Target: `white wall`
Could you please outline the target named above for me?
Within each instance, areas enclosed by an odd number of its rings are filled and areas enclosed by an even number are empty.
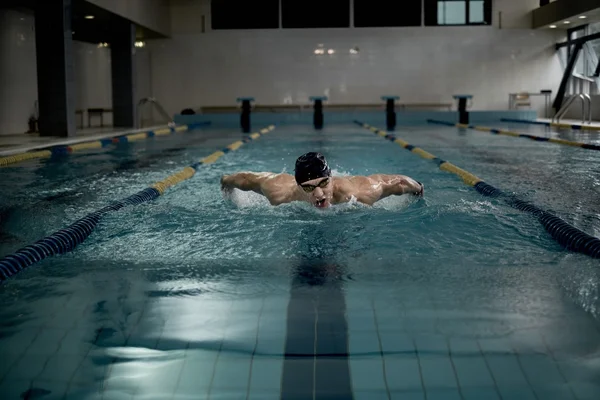
[[[170,35],[170,12],[168,0],[89,0],[87,1],[121,16],[131,21],[165,35]]]
[[[556,90],[563,72],[554,48],[557,33],[524,29],[499,29],[492,27],[438,27],[363,29],[210,31],[200,34],[200,19],[202,14],[211,17],[206,2],[194,0],[172,0],[172,39],[151,42],[153,78],[153,94],[172,113],[187,107],[234,104],[237,96],[254,96],[261,104],[305,103],[310,95],[328,95],[331,103],[377,103],[381,94],[398,94],[406,102],[449,102],[455,93],[467,93],[475,95],[475,109],[507,109],[509,92],[523,91]],[[517,8],[512,0],[497,0],[498,5],[516,17],[504,21],[503,26],[519,27],[524,24],[518,15],[528,15],[537,2],[527,0]],[[314,51],[321,44],[336,51],[334,55],[315,56]],[[356,45],[361,50],[357,56],[348,53]]]
[[[99,48],[98,45],[82,42],[74,42],[74,70],[76,86],[76,108],[85,110],[88,108],[108,108],[112,107],[111,66],[110,48]],[[112,123],[112,115],[106,113],[104,123],[108,125]],[[86,112],[84,114],[84,127],[88,124]],[[91,124],[99,124],[98,120],[94,119]],[[77,126],[80,127],[80,122],[77,118]]]
[[[539,0],[493,0],[492,6],[493,10],[493,26],[497,28],[506,29],[531,29],[533,23],[532,12],[534,9],[539,8]]]
[[[20,11],[5,9],[0,9],[0,135],[5,134],[23,133],[28,130],[27,121],[34,111],[34,103],[37,98],[37,79],[36,64],[34,18],[32,14]]]
[[[90,108],[112,108],[112,81],[110,48],[103,48],[93,44],[81,42],[74,42],[74,53],[75,75],[77,91],[76,108],[86,110]],[[145,49],[136,48],[134,54],[135,82],[135,102],[142,98],[152,96],[151,89],[150,53]],[[112,114],[106,113],[104,117],[105,125],[112,125]],[[151,123],[152,116],[150,112],[144,111],[143,116],[146,121],[146,125]],[[84,123],[87,128],[87,114],[84,113]],[[93,126],[99,123],[97,118],[92,121]]]

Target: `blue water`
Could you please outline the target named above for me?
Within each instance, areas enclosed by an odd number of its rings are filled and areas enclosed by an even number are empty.
[[[482,398],[597,399],[600,395],[599,261],[563,250],[534,218],[482,196],[433,164],[357,126],[335,125],[317,133],[307,126],[283,126],[202,170],[155,201],[110,214],[74,253],[48,259],[13,278],[0,288],[0,392],[4,398],[19,398],[24,393],[43,394],[48,398],[162,399],[211,398],[377,398],[478,399]],[[239,134],[213,130],[126,145],[115,150],[58,161],[32,162],[2,171],[0,251],[5,254],[71,223],[77,218],[146,187],[237,139]],[[450,128],[426,126],[400,127],[396,135],[475,174],[496,187],[515,192],[591,234],[600,235],[598,152]],[[425,183],[425,198],[393,197],[368,207],[353,203],[322,211],[300,203],[273,207],[256,194],[238,192],[225,200],[219,190],[220,175],[243,170],[292,172],[295,158],[306,151],[322,151],[337,175],[384,173],[403,173]]]

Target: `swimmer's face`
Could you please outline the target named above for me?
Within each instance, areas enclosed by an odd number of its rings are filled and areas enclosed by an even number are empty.
[[[326,208],[330,206],[333,195],[333,185],[331,177],[322,177],[313,180],[307,181],[299,185],[301,190],[307,195],[310,203],[316,207],[321,208]]]

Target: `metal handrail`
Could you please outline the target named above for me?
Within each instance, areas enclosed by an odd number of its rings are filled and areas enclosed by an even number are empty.
[[[588,94],[583,94],[585,100],[586,99],[587,99],[588,107],[587,120],[588,124],[591,124],[592,120],[592,99],[590,95]]]
[[[568,110],[576,99],[581,99],[582,103],[582,123],[585,123],[586,110],[587,98],[582,94],[578,94],[580,95],[575,95],[570,98],[561,108],[556,114],[553,118],[552,123],[556,118],[556,122],[560,122],[560,120],[563,116]],[[590,106],[590,114],[591,112],[591,104]],[[591,98],[590,101],[591,103]]]
[[[154,98],[148,97],[149,98],[144,98],[139,101],[137,105],[138,124],[137,128],[142,128],[143,123],[142,122],[141,107],[149,103],[154,105],[156,109],[167,122],[168,125],[171,126],[175,124],[173,120],[169,115],[161,104]]]

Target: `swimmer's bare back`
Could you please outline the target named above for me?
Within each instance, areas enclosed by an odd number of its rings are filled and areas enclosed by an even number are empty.
[[[409,177],[402,175],[394,175],[378,174],[367,176],[333,177],[322,177],[298,184],[294,176],[283,173],[279,174],[264,172],[242,172],[230,175],[224,175],[221,179],[221,187],[224,192],[229,192],[234,188],[244,191],[251,191],[265,196],[273,206],[296,201],[303,201],[308,202],[318,207],[326,207],[331,204],[336,204],[348,202],[353,198],[364,204],[371,205],[387,196],[409,194],[422,196],[424,188],[422,184]]]

